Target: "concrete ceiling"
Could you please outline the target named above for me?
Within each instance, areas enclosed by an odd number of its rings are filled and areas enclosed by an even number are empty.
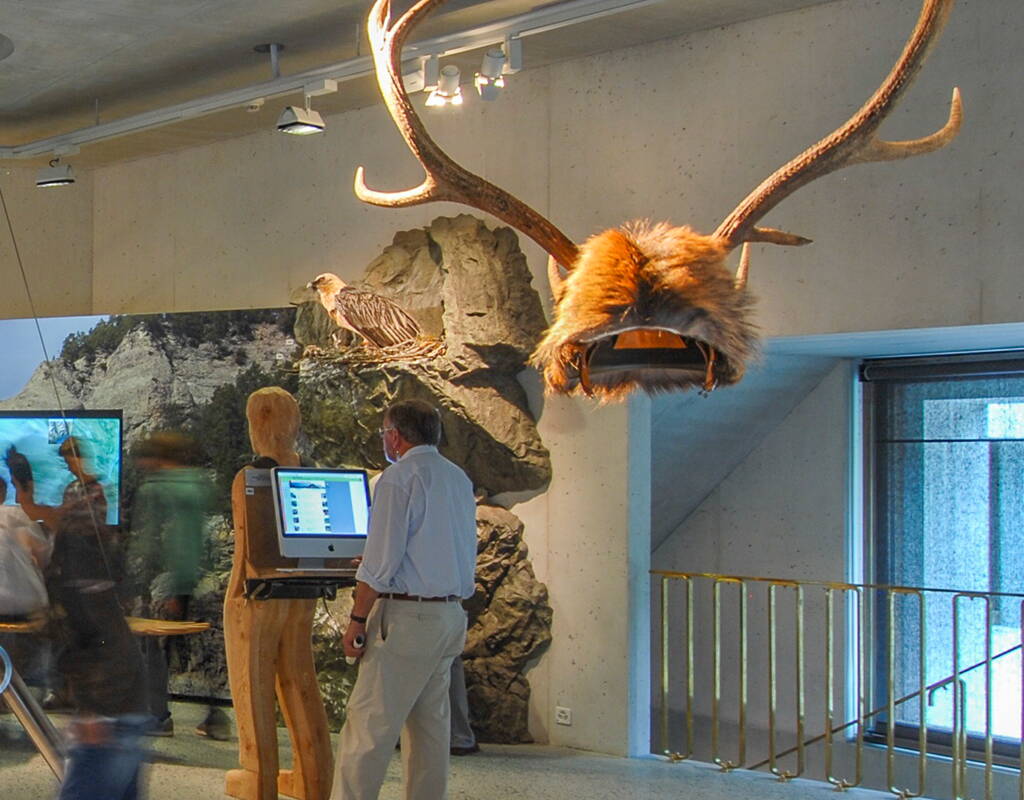
[[[282,42],[281,71],[286,76],[367,54],[363,24],[369,0],[113,0],[0,0],[0,33],[13,43],[13,53],[0,63],[0,146],[17,146],[195,99],[270,81],[270,58],[254,51],[255,44]],[[655,0],[637,8],[524,39],[524,63],[527,68],[817,4],[827,0]],[[257,114],[238,108],[84,147],[74,164],[86,167],[158,153],[245,134],[272,126],[282,103],[270,103]],[[449,34],[553,5],[521,0],[451,0],[416,30],[417,40]],[[377,101],[375,84],[367,77],[345,83],[337,94],[317,98],[316,108],[328,115]]]

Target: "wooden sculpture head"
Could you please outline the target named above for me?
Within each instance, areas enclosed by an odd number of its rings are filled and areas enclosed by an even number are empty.
[[[530,237],[550,254],[548,273],[554,300],[554,320],[531,359],[543,372],[548,393],[582,392],[604,400],[617,399],[638,388],[650,392],[699,387],[705,391],[739,381],[759,342],[750,315],[752,300],[747,290],[750,242],[794,246],[808,244],[810,239],[756,224],[783,199],[817,178],[852,164],[900,159],[940,149],[959,132],[962,115],[959,91],[954,89],[948,121],[938,132],[914,141],[890,142],[878,138],[876,131],[913,80],[944,26],[955,0],[924,0],[918,22],[895,66],[871,98],[846,123],[771,174],[732,211],[712,234],[703,235],[688,228],[639,222],[598,234],[579,247],[531,207],[454,162],[429,136],[407,97],[401,78],[401,48],[413,25],[444,0],[419,0],[392,23],[389,0],[376,0],[367,21],[378,81],[386,105],[403,138],[427,174],[420,186],[403,192],[385,193],[366,188],[362,166],[356,172],[355,191],[360,200],[381,206],[398,207],[442,200],[463,203],[492,214]],[[736,274],[725,263],[733,250],[742,245],[743,251]]]
[[[251,393],[247,401],[246,410],[250,440],[254,451],[257,455],[270,457],[283,466],[294,466],[299,464],[299,457],[295,449],[301,418],[299,407],[295,397],[282,388],[273,386],[259,389]]]

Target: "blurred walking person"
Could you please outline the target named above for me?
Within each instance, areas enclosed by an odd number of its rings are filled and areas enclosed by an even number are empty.
[[[86,442],[71,435],[62,442],[58,450],[73,478],[64,491],[61,506],[52,506],[35,503],[33,480],[13,475],[17,500],[29,518],[41,521],[54,532],[53,552],[46,574],[50,603],[60,609],[56,634],[60,641],[58,669],[67,680],[77,714],[69,729],[72,738],[65,778],[59,791],[59,800],[136,800],[139,795],[143,752],[139,738],[152,721],[145,704],[141,656],[123,615],[115,589],[113,565],[114,539],[106,523],[107,504],[102,485],[89,470]]]
[[[190,603],[202,573],[206,542],[206,525],[213,508],[214,494],[208,474],[197,466],[198,445],[191,437],[176,431],[154,432],[132,450],[137,465],[146,475],[136,493],[132,508],[132,532],[127,555],[134,595],[140,599],[139,616],[180,621],[188,618]],[[173,736],[174,727],[169,706],[168,678],[172,639],[146,637],[141,644],[146,671],[147,707],[157,720],[151,734]],[[223,712],[212,707],[196,732],[217,739],[227,739],[230,724]]]

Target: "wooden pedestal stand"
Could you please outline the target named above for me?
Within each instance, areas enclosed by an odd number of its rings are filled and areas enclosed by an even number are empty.
[[[237,721],[240,768],[226,773],[225,794],[244,800],[276,800],[279,793],[304,800],[327,800],[331,788],[333,762],[326,715],[317,682],[311,640],[315,599],[252,600],[244,596],[246,579],[278,577],[280,567],[295,566],[296,560],[279,557],[276,530],[271,512],[261,514],[251,500],[255,490],[246,484],[247,467],[236,475],[232,488],[235,546],[233,565],[224,605],[224,625],[229,679]],[[255,452],[285,466],[299,466],[299,458],[294,449],[300,415],[295,399],[283,389],[272,387],[253,392],[247,404],[250,438]],[[279,770],[275,701],[275,690],[292,741],[293,770]]]

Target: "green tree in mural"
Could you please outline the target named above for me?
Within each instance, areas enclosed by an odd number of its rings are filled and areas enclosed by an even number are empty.
[[[253,391],[266,386],[278,385],[292,392],[297,391],[297,375],[279,370],[266,371],[253,364],[239,374],[234,384],[225,384],[215,390],[210,401],[196,410],[194,419],[183,427],[193,432],[202,443],[208,465],[214,470],[218,493],[226,512],[230,510],[230,488],[235,475],[251,458],[251,447],[249,442],[245,412],[245,407],[248,397]]]

